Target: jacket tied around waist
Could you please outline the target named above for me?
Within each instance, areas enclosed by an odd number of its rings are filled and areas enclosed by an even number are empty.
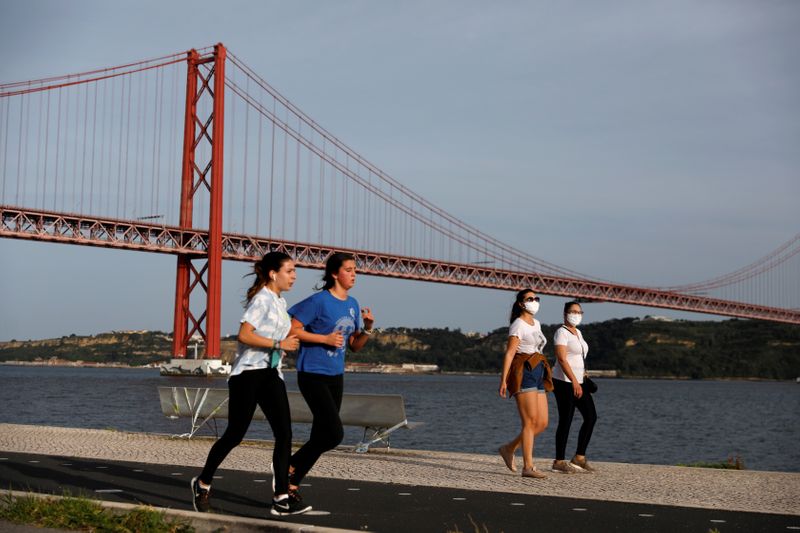
[[[513,395],[520,391],[526,362],[532,369],[543,362],[544,370],[544,375],[543,380],[545,391],[553,391],[552,370],[549,363],[544,355],[538,352],[528,354],[520,353],[516,353],[512,361],[506,380],[506,385],[509,395]]]

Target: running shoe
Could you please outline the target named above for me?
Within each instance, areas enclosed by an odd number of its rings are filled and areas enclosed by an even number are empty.
[[[273,499],[270,513],[275,516],[285,516],[301,514],[306,512],[312,509],[312,507],[303,503],[300,499],[294,498],[290,492],[289,496],[279,501]]]
[[[577,472],[577,469],[571,464],[564,460],[554,460],[551,469],[552,471],[565,474],[572,474]]]
[[[210,495],[210,487],[207,489],[200,487],[199,476],[193,478],[190,484],[192,493],[194,510],[198,512],[208,512],[210,508],[210,503],[209,499]]]

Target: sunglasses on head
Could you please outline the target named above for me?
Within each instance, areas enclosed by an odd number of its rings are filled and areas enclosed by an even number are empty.
[[[524,302],[540,302],[540,298],[537,296],[535,297],[531,297],[525,298]]]

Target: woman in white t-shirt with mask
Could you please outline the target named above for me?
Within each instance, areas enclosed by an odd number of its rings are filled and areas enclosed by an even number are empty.
[[[536,469],[533,460],[534,438],[548,426],[548,411],[546,391],[552,389],[550,365],[542,353],[547,341],[541,330],[541,325],[534,317],[539,308],[539,299],[532,290],[526,289],[518,292],[510,314],[510,327],[499,390],[500,396],[505,398],[507,393],[515,398],[522,424],[522,430],[512,441],[500,447],[499,452],[507,467],[512,471],[516,471],[514,456],[516,450],[521,444],[523,455],[523,477],[546,478],[547,476]]]
[[[588,345],[577,327],[583,318],[583,312],[579,302],[571,301],[564,305],[564,323],[556,331],[554,335],[555,352],[557,361],[553,369],[553,382],[559,417],[556,433],[556,455],[552,468],[555,472],[568,473],[582,472],[587,473],[594,472],[594,468],[590,466],[585,457],[587,449],[597,417],[592,395],[582,387],[585,376],[584,361],[588,352]],[[568,463],[565,459],[566,446],[574,413],[576,407],[581,414],[583,421],[579,433],[576,454]]]

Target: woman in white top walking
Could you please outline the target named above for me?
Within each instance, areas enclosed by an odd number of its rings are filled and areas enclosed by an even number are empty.
[[[553,370],[554,393],[557,401],[559,419],[556,434],[556,456],[552,467],[554,471],[565,473],[583,472],[588,473],[594,472],[594,468],[587,462],[585,455],[597,417],[591,393],[582,387],[585,377],[585,368],[584,361],[588,353],[588,345],[577,327],[582,320],[583,312],[579,302],[571,301],[564,305],[564,323],[556,331],[554,338],[555,351],[557,362]],[[577,407],[583,419],[579,433],[576,454],[568,463],[565,459],[566,447],[574,412]]]
[[[515,398],[523,429],[512,441],[500,447],[499,452],[509,469],[515,472],[514,453],[521,443],[523,456],[523,477],[542,478],[548,477],[536,469],[533,460],[534,438],[548,426],[548,411],[546,391],[552,389],[549,364],[541,353],[547,341],[541,330],[541,325],[534,317],[539,308],[539,299],[532,290],[526,289],[518,292],[511,311],[509,332],[499,390],[500,396],[505,398],[508,393]]]
[[[288,255],[278,252],[270,252],[254,265],[255,280],[247,293],[246,310],[240,322],[237,353],[229,379],[228,425],[222,437],[212,446],[201,474],[190,481],[195,511],[207,512],[210,508],[209,496],[214,473],[226,457],[244,438],[257,406],[261,408],[273,432],[275,440],[273,455],[273,494],[271,514],[281,516],[303,513],[311,509],[289,491],[288,476],[292,432],[288,397],[280,368],[284,350],[295,351],[299,346],[297,335],[289,335],[291,322],[282,292],[290,290],[296,279],[295,264]]]

